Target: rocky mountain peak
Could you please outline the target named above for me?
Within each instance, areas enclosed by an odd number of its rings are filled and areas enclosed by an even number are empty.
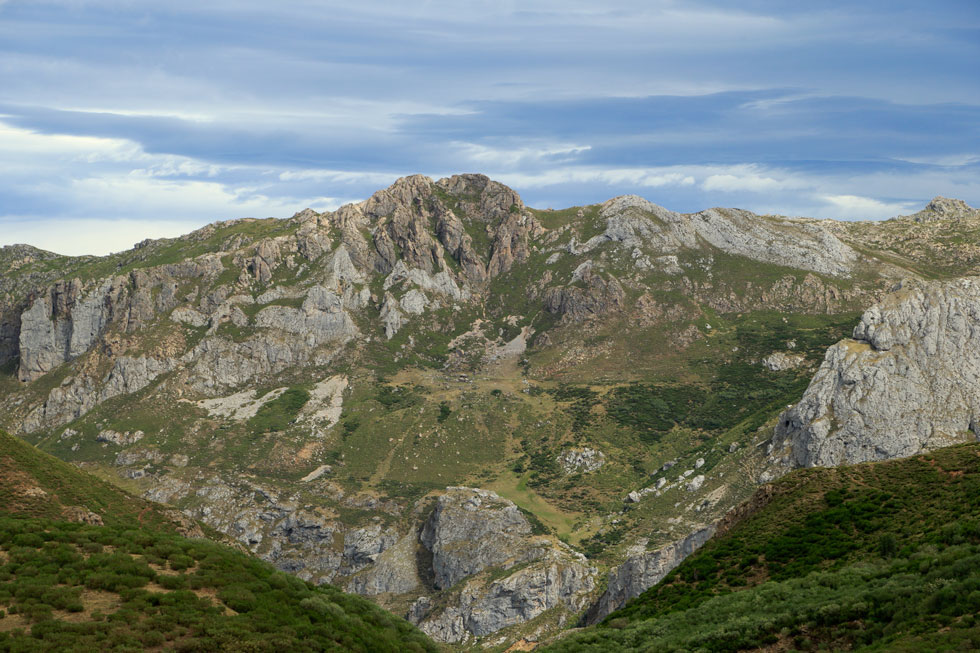
[[[923,222],[943,220],[969,220],[980,219],[980,210],[972,207],[962,200],[936,196],[929,203],[921,212],[908,216],[918,222]]]

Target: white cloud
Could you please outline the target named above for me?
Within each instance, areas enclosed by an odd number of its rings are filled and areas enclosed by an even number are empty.
[[[214,220],[244,217],[286,217],[306,207],[330,211],[345,202],[340,198],[301,194],[275,196],[272,192],[286,190],[270,182],[267,169],[219,166],[186,157],[150,154],[130,140],[37,133],[0,123],[0,197],[8,196],[0,212],[0,245],[22,242],[65,254],[103,254],[124,249],[145,238],[175,236]],[[36,216],[27,215],[23,203],[46,207]],[[20,208],[11,208],[11,198],[19,197]],[[221,179],[234,172],[234,179]]]
[[[819,198],[828,204],[830,208],[824,210],[823,215],[827,217],[832,217],[853,220],[875,220],[889,218],[914,209],[915,204],[910,202],[884,202],[872,198],[853,195],[824,195]]]
[[[568,162],[576,159],[581,154],[590,150],[592,146],[569,144],[550,144],[530,145],[514,148],[503,148],[463,142],[454,142],[449,145],[456,148],[460,151],[460,156],[481,167],[493,166],[510,167],[547,163],[552,164]]]
[[[695,184],[695,178],[686,172],[673,170],[669,168],[607,168],[585,167],[564,167],[533,173],[498,172],[490,176],[516,188],[536,188],[555,185],[593,183],[612,185],[620,185],[629,184],[637,187],[690,186]]]
[[[387,173],[333,170],[323,169],[300,169],[298,170],[286,170],[278,173],[278,180],[287,182],[302,181],[325,182],[348,185],[353,184],[368,184],[379,188],[386,187],[404,174],[396,173]]]
[[[951,154],[928,157],[930,156],[916,157],[918,156],[899,157],[898,160],[912,163],[933,165],[945,167],[959,167],[972,165],[980,163],[980,154],[974,153],[966,153],[962,154]]]
[[[777,179],[773,177],[759,174],[732,174],[726,173],[710,175],[702,182],[702,188],[707,191],[738,192],[745,192],[762,193],[801,187],[803,185],[799,180],[791,179]]]
[[[75,180],[64,190],[73,201],[88,206],[101,205],[112,207],[111,212],[117,215],[157,216],[164,215],[197,216],[211,220],[247,217],[287,216],[302,208],[299,202],[316,203],[321,210],[338,206],[338,200],[331,198],[270,198],[254,188],[232,186],[215,182],[192,180],[165,179],[136,174],[126,175],[109,175]]]

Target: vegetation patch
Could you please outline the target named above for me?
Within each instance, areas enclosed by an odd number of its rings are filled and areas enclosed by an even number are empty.
[[[707,544],[654,587],[594,628],[566,638],[546,651],[732,651],[773,647],[783,650],[975,650],[980,644],[980,513],[980,445],[963,445],[908,459],[833,469],[798,470],[776,483],[771,503]]]
[[[248,426],[253,433],[264,433],[285,430],[290,424],[294,422],[300,411],[310,398],[309,392],[301,387],[291,387],[274,399],[263,404],[258,410],[255,415],[248,420]]]

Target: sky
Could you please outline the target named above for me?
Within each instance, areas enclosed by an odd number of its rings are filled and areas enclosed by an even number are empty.
[[[721,205],[766,213],[847,219],[878,219],[915,212],[937,194],[980,205],[980,3],[976,0],[717,1],[443,0],[391,1],[269,0],[0,0],[0,245],[24,242],[64,254],[104,254],[129,248],[143,238],[176,236],[217,220],[245,217],[287,217],[308,206],[323,211],[366,198],[403,175],[421,173],[436,178],[464,172],[481,172],[516,189],[530,206],[559,208],[600,202],[630,192],[682,213]]]

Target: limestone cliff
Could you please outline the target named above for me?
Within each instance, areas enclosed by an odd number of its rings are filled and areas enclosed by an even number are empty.
[[[974,277],[945,282],[904,281],[881,302],[865,312],[852,337],[831,347],[800,402],[782,414],[775,431],[776,446],[789,446],[792,464],[800,466],[832,466],[907,456],[958,442],[975,440],[980,432],[980,395],[975,391],[980,380],[980,279]]]

